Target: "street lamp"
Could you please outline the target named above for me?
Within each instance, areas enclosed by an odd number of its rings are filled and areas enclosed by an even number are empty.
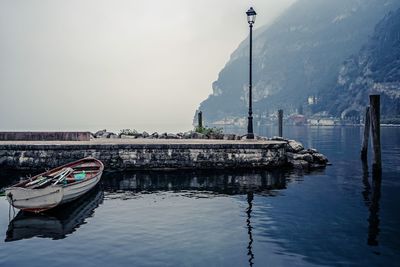
[[[247,16],[247,20],[249,24],[250,32],[250,38],[249,36],[250,42],[249,65],[249,104],[248,123],[248,128],[247,139],[254,139],[253,126],[252,105],[252,32],[253,24],[255,23],[256,13],[252,7],[250,7],[250,9],[246,12]]]

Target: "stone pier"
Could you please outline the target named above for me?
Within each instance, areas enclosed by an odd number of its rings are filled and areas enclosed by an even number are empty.
[[[51,168],[89,156],[95,157],[103,162],[107,170],[139,170],[192,169],[224,169],[247,168],[272,169],[286,167],[293,167],[293,153],[295,153],[287,141],[273,140],[269,141],[253,140],[244,140],[240,141],[222,140],[186,139],[176,140],[154,139],[97,139],[89,141],[0,141],[0,169],[40,169]],[[298,166],[306,168],[313,166],[305,166],[305,157],[299,156],[303,163]],[[314,161],[311,155],[311,160],[310,165]]]

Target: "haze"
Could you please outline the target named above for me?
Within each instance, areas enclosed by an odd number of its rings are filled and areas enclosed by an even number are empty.
[[[93,131],[104,128],[115,131],[125,128],[141,130],[178,132],[192,129],[192,118],[200,102],[212,92],[211,85],[233,51],[248,34],[245,12],[252,5],[258,13],[256,28],[270,22],[295,0],[261,0],[257,1],[227,0],[212,1],[164,0],[141,1],[133,0],[69,0],[62,1],[52,0],[32,1],[0,0],[0,130],[88,130]]]

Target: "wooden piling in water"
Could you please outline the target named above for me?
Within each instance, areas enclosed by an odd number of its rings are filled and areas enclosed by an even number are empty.
[[[199,111],[198,114],[198,127],[201,128],[203,127],[202,115],[202,111]]]
[[[279,110],[278,111],[278,126],[279,132],[278,136],[281,137],[283,137],[283,110],[281,109]]]
[[[368,147],[370,128],[370,106],[366,107],[365,117],[364,128],[364,133],[361,151],[361,159],[364,161],[368,160],[367,159]]]
[[[373,162],[372,160],[373,166],[372,164],[373,171],[380,171],[382,166],[381,163],[381,153],[380,130],[380,95],[370,95],[370,114],[372,138],[373,156]]]

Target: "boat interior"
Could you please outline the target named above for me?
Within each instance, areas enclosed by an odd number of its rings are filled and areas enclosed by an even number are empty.
[[[62,185],[67,186],[71,184],[78,183],[83,181],[88,180],[96,176],[102,169],[102,165],[98,161],[92,160],[83,160],[78,162],[66,165],[56,168],[35,176],[34,177],[30,177],[22,181],[14,187],[20,187],[32,189],[37,189],[44,188],[50,185]]]

